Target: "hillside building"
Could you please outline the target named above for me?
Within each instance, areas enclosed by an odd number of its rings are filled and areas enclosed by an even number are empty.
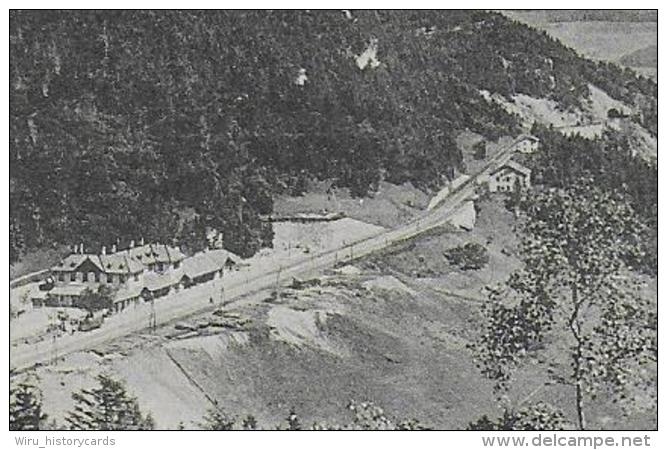
[[[240,258],[224,249],[203,252],[188,258],[176,247],[153,243],[136,246],[131,241],[129,247],[118,252],[114,246],[108,255],[104,246],[100,254],[85,253],[82,245],[50,270],[50,275],[40,291],[32,299],[35,306],[77,306],[78,300],[86,289],[97,291],[100,286],[107,286],[114,291],[114,310],[118,312],[143,299],[144,301],[161,297],[184,288],[221,277],[225,269],[230,270],[240,262]]]
[[[540,142],[538,138],[534,136],[530,135],[523,135],[518,138],[516,144],[516,148],[519,153],[528,154],[532,154],[538,151]]]
[[[516,162],[511,160],[494,169],[484,180],[489,192],[493,193],[500,192],[514,192],[517,188],[528,189],[531,187],[531,170]]]
[[[135,247],[133,242],[130,243],[130,247],[125,251],[128,256],[135,259],[145,266],[148,271],[159,273],[163,273],[179,269],[186,256],[182,253],[178,247],[173,247],[162,244],[144,244],[142,239],[141,245]]]
[[[135,288],[143,284],[144,266],[136,259],[123,252],[107,254],[104,248],[100,255],[83,253],[83,245],[78,253],[71,254],[51,269],[50,282],[54,284],[43,300],[43,304],[50,306],[76,306],[77,300],[86,289],[97,290],[101,285],[105,285],[123,294],[121,301],[128,302],[136,300],[140,289]],[[136,296],[126,295],[136,291]]]

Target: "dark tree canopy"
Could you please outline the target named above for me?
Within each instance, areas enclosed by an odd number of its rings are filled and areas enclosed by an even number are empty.
[[[453,265],[458,267],[462,270],[477,270],[482,268],[488,264],[489,260],[488,251],[483,245],[473,242],[470,242],[447,250],[444,254],[445,258]]]
[[[657,162],[644,159],[640,155],[632,153],[633,146],[628,137],[608,129],[599,139],[586,139],[578,135],[566,136],[557,131],[543,126],[535,125],[531,131],[540,138],[540,151],[527,163],[532,169],[535,182],[546,187],[561,189],[584,182],[597,186],[603,192],[623,197],[636,214],[641,223],[640,227],[626,230],[625,235],[636,233],[642,240],[643,253],[636,260],[626,257],[626,263],[646,273],[656,274],[657,270],[658,176]]]
[[[104,285],[102,285],[95,291],[87,287],[79,298],[77,306],[86,310],[91,315],[98,311],[105,310],[103,309],[111,310],[113,307],[113,293],[112,289]]]
[[[42,412],[41,392],[31,384],[22,382],[10,389],[9,420],[9,429],[13,431],[24,431],[44,429],[44,425],[48,416]]]
[[[354,11],[351,18],[338,11],[10,11],[10,256],[14,261],[24,251],[45,245],[85,243],[89,248],[131,239],[187,241],[208,228],[223,232],[225,247],[247,257],[272,242],[272,226],[259,220],[259,215],[271,212],[275,192],[302,193],[309,178],[331,179],[360,197],[374,190],[381,179],[435,187],[459,167],[462,157],[453,140],[459,130],[469,129],[491,139],[518,132],[517,119],[479,93],[482,89],[508,96],[518,93],[554,99],[564,109],[581,104],[588,94],[588,83],[595,83],[616,98],[636,105],[644,111],[640,119],[652,126],[657,111],[656,84],[613,66],[585,60],[546,35],[494,13],[478,11]],[[375,41],[379,66],[360,69],[355,58],[367,49]]]
[[[140,410],[136,399],[128,394],[123,383],[101,373],[97,378],[98,386],[91,389],[83,389],[79,392],[71,394],[75,404],[74,408],[65,419],[70,429],[75,430],[121,431],[142,430],[150,430],[154,428],[154,423],[150,414],[144,415]]]

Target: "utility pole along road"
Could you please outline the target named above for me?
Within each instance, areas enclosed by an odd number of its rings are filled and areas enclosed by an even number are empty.
[[[291,264],[251,276],[242,272],[231,273],[226,278],[192,287],[155,302],[155,316],[151,317],[151,310],[144,304],[123,314],[122,320],[112,317],[103,327],[88,332],[62,336],[53,340],[47,339],[38,343],[10,347],[10,369],[19,370],[56,360],[68,354],[91,349],[114,340],[149,328],[152,318],[158,327],[195,314],[211,311],[221,305],[211,305],[210,299],[219,296],[220,288],[224,287],[226,304],[233,303],[260,291],[268,289],[291,279],[313,275],[337,263],[354,260],[415,236],[446,223],[465,200],[474,195],[479,179],[510,159],[519,139],[515,140],[498,150],[481,170],[448,195],[437,207],[396,229],[383,232],[337,249],[329,250]]]

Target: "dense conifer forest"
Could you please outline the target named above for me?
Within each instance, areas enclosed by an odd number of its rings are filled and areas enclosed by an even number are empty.
[[[633,118],[655,135],[657,131],[657,84],[614,65],[585,60],[547,35],[495,13],[476,11],[243,11],[104,11],[11,11],[10,18],[10,257],[13,262],[25,251],[50,245],[83,243],[92,248],[140,237],[177,243],[193,249],[203,244],[207,228],[223,232],[225,247],[246,257],[272,242],[272,229],[259,217],[272,211],[275,193],[301,194],[310,179],[329,179],[357,196],[372,195],[380,179],[398,183],[410,181],[422,188],[436,188],[462,166],[462,156],[453,141],[466,128],[490,139],[519,133],[519,119],[480,95],[482,89],[508,97],[519,93],[555,100],[562,109],[575,108],[587,99],[589,82],[643,112]],[[604,147],[623,146],[618,139],[608,138]],[[644,188],[636,188],[630,195],[642,199]],[[621,155],[609,163],[627,164]],[[562,157],[551,170],[561,170]]]

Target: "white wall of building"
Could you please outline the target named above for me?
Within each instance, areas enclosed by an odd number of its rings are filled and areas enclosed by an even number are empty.
[[[508,168],[504,168],[489,177],[488,186],[490,192],[513,192],[516,183],[523,188],[530,188],[530,180],[529,176],[522,175]]]

